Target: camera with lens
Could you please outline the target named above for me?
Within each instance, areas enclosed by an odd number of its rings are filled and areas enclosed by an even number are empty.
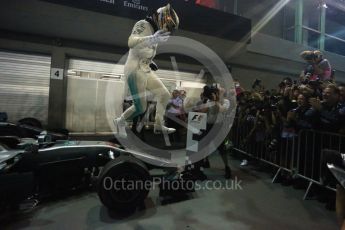
[[[217,94],[219,92],[219,88],[218,90],[217,86],[211,85],[206,85],[205,87],[204,85],[203,96],[206,98],[210,100],[213,100],[213,98],[212,94]]]
[[[288,77],[287,77],[283,79],[284,80],[280,82],[278,86],[279,86],[279,88],[291,87],[293,83],[292,79]]]
[[[321,86],[322,83],[318,77],[316,80],[309,80],[308,85],[309,83],[309,86],[313,88],[317,88]]]
[[[313,61],[313,60],[318,58],[318,54],[317,56],[314,52],[311,52],[307,54],[304,56],[304,59],[307,61]]]
[[[271,96],[270,101],[270,110],[272,111],[276,111],[278,110],[278,106],[279,102],[281,99],[281,97],[277,96]]]
[[[272,95],[270,98],[271,105],[272,104],[276,104],[274,105],[278,104],[278,102],[283,98],[279,95],[275,96],[277,95]]]
[[[261,85],[261,80],[260,79],[256,79],[253,84],[252,87],[252,89],[256,89],[255,88]]]
[[[314,69],[313,65],[308,65],[304,71],[304,74],[307,75],[313,75],[314,73]]]
[[[300,113],[302,109],[300,106],[297,107],[291,110],[291,112],[298,113]]]
[[[273,111],[277,111],[278,109],[278,104],[281,99],[281,97],[279,96],[272,95],[266,99],[262,105],[262,111],[268,111],[266,112]]]
[[[278,87],[281,88],[285,88],[286,86],[285,82],[283,81],[279,83]]]
[[[270,107],[271,111],[275,111],[273,112],[278,111],[278,106],[276,104],[272,104]]]
[[[318,77],[315,79],[310,79],[310,76],[306,76],[308,77],[303,81],[302,80],[302,84],[307,85],[309,85],[311,87],[316,87],[321,86],[319,85],[323,82],[321,82],[319,77]]]

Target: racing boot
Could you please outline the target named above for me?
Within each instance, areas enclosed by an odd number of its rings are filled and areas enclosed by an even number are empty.
[[[122,117],[116,118],[113,120],[116,131],[116,135],[122,138],[126,138],[127,137],[126,128],[126,123],[125,119],[121,116]]]
[[[154,134],[170,134],[175,132],[177,131],[173,128],[169,128],[163,125],[154,124]]]

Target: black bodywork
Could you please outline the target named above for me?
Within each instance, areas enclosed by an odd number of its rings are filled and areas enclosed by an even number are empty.
[[[20,150],[12,150],[6,147],[7,146],[0,145],[0,212],[10,208],[12,208],[28,197],[29,197],[33,190],[34,181],[33,180],[33,172],[20,172],[12,171],[14,166],[22,159],[24,151]]]
[[[104,189],[104,181],[108,178],[115,180],[127,179],[131,181],[136,180],[146,181],[152,179],[149,170],[155,168],[165,168],[167,174],[161,176],[180,178],[175,167],[171,167],[169,160],[137,151],[125,150],[119,145],[110,142],[96,141],[81,141],[69,140],[68,135],[51,132],[25,125],[17,125],[0,121],[0,215],[9,209],[16,208],[23,202],[42,199],[81,188],[95,188],[103,204],[110,210],[129,213],[136,209],[148,194],[149,189],[137,189],[130,192],[115,189],[109,190]]]
[[[20,138],[32,138],[36,139],[45,129],[39,128],[25,124],[17,124],[6,122],[0,122],[0,137],[8,136]],[[49,136],[51,137],[52,141],[60,140],[64,140],[68,139],[68,131],[64,129],[64,133],[59,132],[47,131],[46,131]]]
[[[0,214],[10,207],[14,207],[29,198],[38,200],[67,191],[74,190],[79,188],[96,187],[97,178],[101,175],[105,167],[112,177],[117,176],[121,176],[121,172],[137,165],[141,168],[139,178],[149,178],[149,166],[146,162],[151,162],[156,161],[155,165],[166,165],[168,162],[148,155],[128,152],[113,143],[96,141],[81,141],[61,140],[49,142],[42,142],[32,139],[15,139],[21,141],[14,150],[4,146],[1,147],[0,156]],[[111,203],[111,207],[115,207],[113,200],[106,199],[109,194],[102,193],[102,188],[99,186],[101,194],[105,199],[101,197],[101,201]],[[137,205],[139,201],[135,201],[135,204],[123,202],[129,207]],[[148,191],[140,191],[141,197],[145,197]],[[114,168],[116,168],[116,175],[112,174]],[[141,177],[144,173],[146,177]]]
[[[43,143],[39,143],[35,140],[28,141],[26,138],[25,142],[17,144],[17,149],[11,149],[5,146],[1,146],[3,150],[0,154],[1,158],[0,164],[6,164],[14,162],[6,166],[6,170],[1,169],[0,174],[10,174],[15,173],[20,174],[30,172],[34,174],[36,188],[41,195],[43,189],[51,189],[57,192],[59,188],[66,187],[70,188],[80,183],[82,178],[98,169],[114,158],[127,153],[111,143],[92,141],[80,141],[60,140],[55,142]]]

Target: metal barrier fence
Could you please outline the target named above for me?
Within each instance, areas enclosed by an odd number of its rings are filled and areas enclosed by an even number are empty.
[[[309,185],[305,194],[304,199],[306,199],[313,184],[323,185],[322,176],[322,172],[326,162],[323,161],[324,157],[324,150],[330,149],[331,150],[335,150],[339,152],[345,152],[345,136],[338,134],[334,133],[324,132],[313,130],[300,130],[298,138],[298,151],[297,158],[298,156],[296,175],[309,181]],[[327,188],[334,190],[336,189],[328,186]]]
[[[289,138],[278,138],[277,139],[278,135],[275,136],[270,133],[266,133],[264,129],[254,130],[254,121],[243,121],[236,119],[233,125],[231,132],[231,137],[233,144],[235,150],[254,158],[269,164],[278,168],[276,175],[273,179],[273,183],[282,170],[292,173],[293,170],[296,166],[297,145],[298,141],[296,135]]]
[[[345,152],[345,136],[340,134],[316,131],[317,130],[300,130],[298,134],[292,134],[282,137],[281,133],[281,129],[274,135],[268,133],[263,129],[254,129],[254,120],[240,120],[236,118],[231,131],[230,137],[233,143],[233,149],[244,154],[276,167],[277,171],[272,181],[274,183],[282,171],[288,172],[293,176],[303,178],[309,181],[309,184],[303,199],[306,199],[313,184],[323,185],[321,175],[322,170],[325,166],[323,160],[323,149],[331,149],[340,152]],[[335,190],[334,188],[326,187],[329,189]]]

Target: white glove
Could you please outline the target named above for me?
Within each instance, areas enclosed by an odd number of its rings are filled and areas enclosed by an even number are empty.
[[[155,34],[151,36],[150,42],[153,44],[157,44],[162,42],[166,42],[169,38],[170,32],[167,32],[163,30],[158,30]]]
[[[136,47],[139,48],[143,48],[155,45],[159,44],[157,43],[166,42],[169,38],[170,32],[167,32],[163,30],[160,30],[155,33],[155,34],[148,36],[143,37],[131,36],[128,43],[129,47],[132,48]]]

